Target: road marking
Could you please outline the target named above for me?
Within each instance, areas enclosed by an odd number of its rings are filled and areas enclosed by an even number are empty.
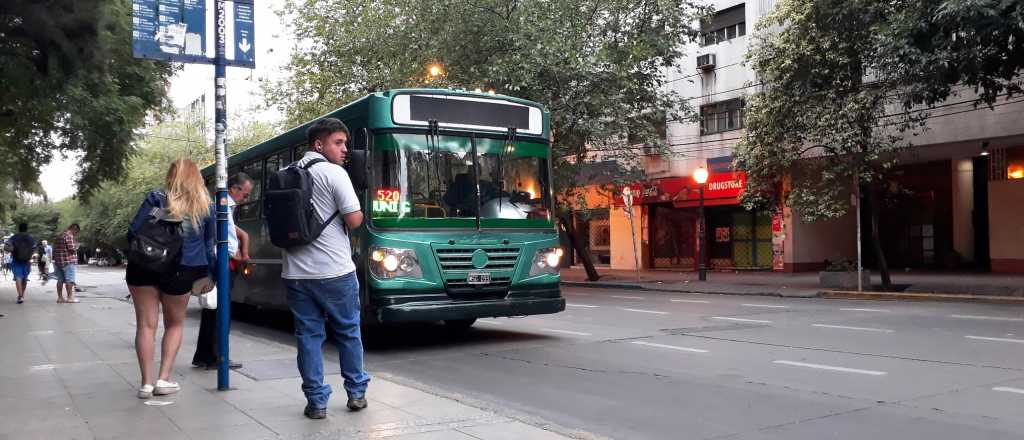
[[[600,308],[600,306],[593,305],[579,304],[575,304],[567,303],[566,305],[570,307],[589,308]]]
[[[688,303],[695,303],[706,304],[710,302],[706,300],[697,300],[677,299],[670,299],[671,302]]]
[[[1015,388],[1007,387],[995,387],[991,389],[995,391],[1006,392],[1021,394],[1024,394],[1024,389]]]
[[[611,295],[609,296],[613,298],[626,299],[630,299],[641,300],[645,299],[644,297],[632,296],[621,296]]]
[[[817,364],[781,360],[777,360],[772,363],[803,367],[842,372],[854,373],[878,376],[886,375],[887,373],[882,371],[866,370]]]
[[[873,312],[891,312],[891,310],[885,309],[862,308],[840,308],[841,311],[850,311]]]
[[[890,329],[874,328],[861,327],[845,326],[838,325],[816,324],[812,324],[813,327],[827,328],[840,329],[855,330],[868,331],[890,333],[895,331]]]
[[[711,319],[725,320],[732,321],[740,322],[763,323],[773,323],[769,320],[764,320],[746,319],[742,318],[722,317],[711,317]]]
[[[144,402],[144,404],[150,406],[163,406],[170,405],[174,403],[174,401],[149,400],[148,400]]]
[[[637,309],[627,308],[623,308],[620,310],[642,313],[665,315],[669,314],[668,312],[658,311],[649,310]]]
[[[38,331],[33,331],[27,332],[27,334],[32,335],[38,335],[53,334],[56,332],[53,330],[36,330]]]
[[[554,329],[542,328],[543,331],[559,333],[580,336],[591,336],[592,334],[591,333],[579,332],[564,330]]]
[[[979,340],[992,341],[1001,342],[1024,343],[1024,339],[1001,338],[995,337],[970,336],[965,336],[965,338]]]
[[[779,309],[789,308],[789,306],[782,305],[778,305],[756,304],[750,304],[744,303],[746,304],[741,304],[741,306],[751,307],[766,308],[781,308]]]
[[[1024,321],[1024,318],[1001,317],[991,316],[965,315],[961,315],[953,314],[955,315],[948,315],[953,318],[968,319],[987,320],[1010,321]]]
[[[36,365],[31,367],[30,370],[33,371],[37,371],[52,370],[56,368],[57,366],[53,364],[44,364],[40,365]]]
[[[668,345],[638,341],[631,342],[634,344],[653,347],[671,349],[681,351],[691,352],[698,353],[707,353],[710,351],[706,350],[693,348],[683,347]]]
[[[478,321],[477,322],[485,324],[498,325],[503,325],[503,323],[491,320],[478,319]]]

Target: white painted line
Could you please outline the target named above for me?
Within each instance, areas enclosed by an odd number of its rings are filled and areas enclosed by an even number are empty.
[[[38,331],[33,331],[27,332],[27,334],[32,335],[38,335],[51,334],[55,333],[54,330],[36,330]]]
[[[498,325],[503,325],[503,323],[491,320],[478,319],[477,322],[485,324]]]
[[[564,330],[554,329],[542,328],[543,331],[559,333],[580,336],[591,336],[592,334],[591,333],[579,332]]]
[[[769,320],[764,320],[746,319],[742,318],[722,317],[711,317],[711,319],[725,320],[732,321],[740,322],[763,323],[773,323]]]
[[[44,364],[40,365],[36,365],[31,367],[30,370],[33,371],[37,371],[52,370],[56,368],[57,366],[53,364]]]
[[[887,373],[882,371],[866,370],[841,367],[807,363],[781,360],[777,360],[772,363],[803,367],[842,372],[854,373],[878,376],[886,375]]]
[[[710,302],[706,300],[698,300],[676,299],[670,299],[671,302],[686,303],[693,303],[706,304]]]
[[[643,313],[654,314],[665,315],[669,314],[668,312],[658,311],[648,310],[638,309],[626,308],[622,308],[621,310],[633,312]]]
[[[567,303],[566,305],[570,307],[587,308],[600,308],[600,306],[592,305],[581,304],[577,304]]]
[[[634,344],[653,347],[671,349],[681,351],[691,352],[698,353],[708,353],[708,350],[668,345],[638,341],[631,342]]]
[[[1009,321],[1024,321],[1024,318],[1001,317],[991,316],[965,315],[961,315],[953,314],[955,315],[948,315],[953,318],[966,319],[988,320]]]
[[[1024,339],[1001,338],[995,337],[970,336],[965,336],[965,338],[977,340],[993,341],[1000,342],[1024,343]]]
[[[995,391],[1006,392],[1021,394],[1024,394],[1024,389],[1015,388],[1007,387],[995,387],[991,389]]]
[[[782,309],[789,308],[789,306],[779,305],[756,304],[748,304],[744,303],[746,304],[741,304],[741,306],[749,307],[766,308],[777,308]]]
[[[841,311],[849,311],[872,312],[891,312],[891,310],[885,309],[862,308],[840,308]]]
[[[818,324],[812,324],[813,327],[853,330],[868,331],[876,332],[891,333],[895,331],[890,329],[876,328],[859,327],[847,326],[836,325]]]
[[[163,406],[170,405],[174,403],[173,401],[149,400],[148,400],[144,402],[144,404],[150,406]]]
[[[632,296],[621,296],[611,295],[609,296],[613,298],[624,299],[628,299],[641,300],[645,299],[644,297]]]

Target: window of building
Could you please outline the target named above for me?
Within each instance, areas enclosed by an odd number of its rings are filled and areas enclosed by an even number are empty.
[[[735,99],[701,107],[701,134],[703,135],[733,130],[741,129],[744,127],[743,118],[743,101],[740,99]]]
[[[745,4],[741,4],[718,12],[707,21],[701,24],[701,33],[700,42],[701,46],[707,46],[716,44],[746,35],[745,20]]]

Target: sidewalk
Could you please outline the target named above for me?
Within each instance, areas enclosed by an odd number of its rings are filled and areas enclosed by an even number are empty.
[[[115,269],[78,272],[85,291],[79,304],[55,304],[54,283],[41,288],[36,280],[30,283],[26,304],[16,306],[12,281],[0,279],[0,297],[0,371],[0,439],[260,439],[269,438],[350,439],[383,438],[398,440],[446,440],[563,439],[567,437],[504,416],[375,376],[368,391],[369,407],[361,412],[347,411],[336,359],[326,364],[327,380],[335,390],[326,420],[308,420],[301,414],[305,403],[295,365],[295,348],[242,332],[232,332],[232,356],[246,365],[231,375],[232,391],[216,392],[216,372],[190,367],[197,332],[199,311],[194,300],[190,306],[183,344],[174,369],[174,379],[183,385],[181,393],[142,401],[135,396],[139,378],[134,348],[134,318],[132,305],[124,301],[123,275]]]
[[[797,273],[791,274],[786,273],[751,271],[708,271],[708,281],[698,281],[696,272],[672,270],[641,270],[639,283],[635,271],[598,268],[598,274],[602,277],[597,281],[588,281],[584,270],[580,265],[560,270],[564,286],[610,288],[676,292],[741,295],[757,295],[791,297],[812,297],[823,296],[832,292],[818,286],[818,272]],[[1010,301],[1024,299],[1024,276],[968,273],[897,272],[892,274],[893,283],[903,289],[901,293],[932,294],[937,297],[956,298],[962,295],[966,296],[999,297]],[[876,272],[872,277],[872,286],[865,286],[865,291],[877,290],[882,281]],[[892,295],[879,297],[888,299]]]

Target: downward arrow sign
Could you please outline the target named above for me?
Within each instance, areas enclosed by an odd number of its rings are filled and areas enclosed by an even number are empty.
[[[252,46],[251,46],[246,38],[242,38],[241,42],[239,44],[239,49],[244,53],[246,53],[250,50]]]

